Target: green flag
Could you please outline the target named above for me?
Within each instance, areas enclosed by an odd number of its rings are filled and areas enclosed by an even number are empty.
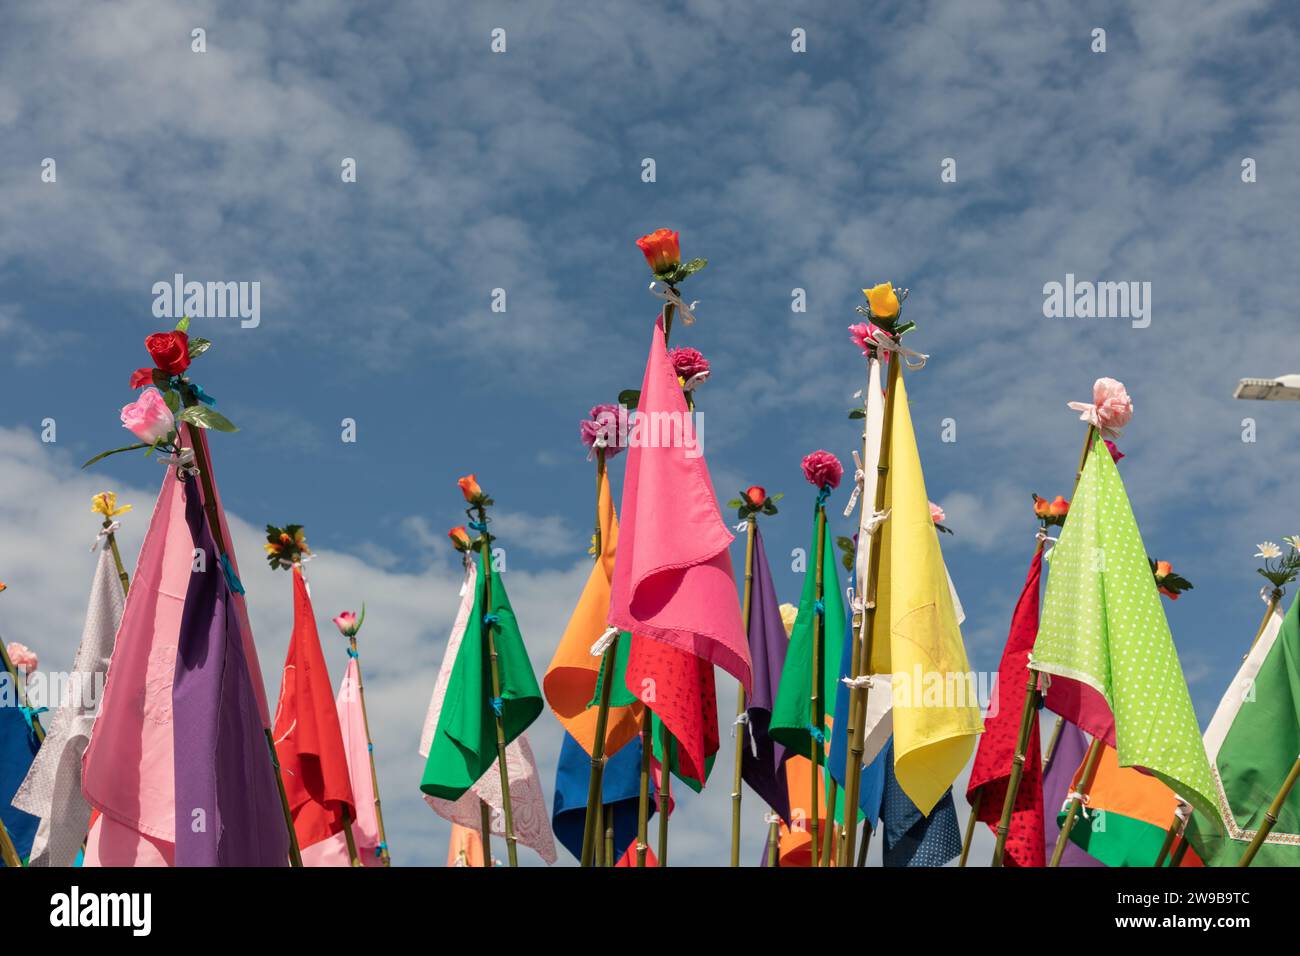
[[[430,749],[420,788],[427,795],[456,801],[489,769],[497,757],[496,734],[496,705],[500,708],[507,745],[516,738],[536,719],[543,707],[542,695],[506,592],[499,575],[482,560],[472,611],[447,687],[446,695]],[[498,658],[501,700],[493,702],[489,644],[484,622],[492,627]],[[488,572],[491,586],[491,614],[486,622],[484,612]]]
[[[1198,808],[1212,813],[1215,804],[1210,770],[1196,717],[1145,549],[1119,473],[1100,436],[1096,436],[1059,539],[1051,554],[1051,566],[1039,629],[1031,659],[1033,668],[1077,686],[1049,691],[1049,702],[1059,713],[1094,734],[1103,733],[1112,718],[1119,765],[1145,768]]]
[[[818,616],[816,589],[817,508],[814,507],[812,540],[799,607],[770,720],[769,734],[772,739],[798,754],[808,757],[812,744],[812,731],[823,737],[828,737],[827,710],[833,711],[845,622],[843,595],[839,581],[837,552],[827,523],[823,537],[823,612],[821,616],[823,631],[820,651],[821,671],[821,687],[816,715],[811,712],[810,703],[813,676],[812,657],[815,623]]]
[[[1300,601],[1294,601],[1282,622],[1277,611],[1243,664],[1216,711],[1204,738],[1216,784],[1217,812],[1212,818],[1197,812],[1189,822],[1186,836],[1207,866],[1235,866],[1265,818],[1265,814],[1300,753]],[[1252,861],[1252,866],[1300,866],[1300,787],[1296,787],[1282,805],[1277,822]]]

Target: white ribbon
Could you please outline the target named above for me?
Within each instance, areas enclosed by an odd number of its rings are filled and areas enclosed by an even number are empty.
[[[101,541],[108,536],[113,534],[120,529],[120,523],[116,521],[112,521],[109,525],[100,529],[97,534],[97,537],[88,550],[93,551],[100,546]]]
[[[855,465],[854,487],[843,513],[844,517],[850,517],[863,490],[866,477],[859,452],[855,449],[852,454]]]
[[[1067,802],[1072,803],[1076,800],[1080,800],[1080,813],[1082,817],[1086,819],[1088,815],[1089,803],[1089,794],[1082,793],[1078,791],[1072,791],[1067,794]]]
[[[884,511],[878,512],[873,512],[871,517],[866,524],[864,530],[868,536],[872,536],[882,523],[890,516],[892,509],[887,507]]]
[[[610,626],[591,647],[590,654],[593,657],[601,657],[618,636],[620,632],[617,627]]]
[[[779,814],[769,811],[764,814],[764,822],[770,826],[772,824],[779,824],[783,821]]]
[[[734,530],[738,533],[745,532],[747,528],[748,524],[748,520],[744,520],[739,522],[734,526]]]
[[[180,476],[191,475],[198,475],[198,470],[194,464],[194,451],[192,447],[186,447],[179,450],[179,454],[166,457],[159,456],[158,460],[166,466],[176,466]]]
[[[874,681],[872,675],[864,674],[857,677],[847,677],[841,678],[841,682],[851,690],[857,689],[870,688],[874,687]]]
[[[1042,541],[1045,555],[1056,544],[1058,539],[1050,536],[1047,532],[1045,528],[1040,527],[1035,536],[1036,541]]]
[[[930,355],[909,349],[878,326],[872,323],[873,329],[871,334],[870,343],[880,352],[892,352],[901,357],[908,369],[918,370],[924,367]],[[859,306],[856,311],[870,318],[870,312]]]
[[[609,442],[604,429],[601,429],[594,439],[587,456],[587,461],[591,461],[598,449],[607,449]]]
[[[710,375],[710,371],[706,370],[693,376],[684,383],[682,387],[684,392],[690,392],[695,390],[697,386],[707,381]]]
[[[656,281],[651,281],[649,288],[652,294],[664,300],[664,306],[661,310],[661,315],[669,304],[674,305],[680,314],[683,324],[692,325],[696,321],[693,311],[699,300],[693,300],[689,306],[681,299],[676,290],[666,284],[662,290],[655,288],[660,284]]]

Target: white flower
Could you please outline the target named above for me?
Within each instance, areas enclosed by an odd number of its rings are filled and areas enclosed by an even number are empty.
[[[1272,542],[1264,542],[1257,544],[1258,552],[1255,557],[1267,559],[1277,558],[1281,556],[1282,552],[1278,545]]]
[[[1295,550],[1300,550],[1300,535],[1283,537],[1283,541]]]

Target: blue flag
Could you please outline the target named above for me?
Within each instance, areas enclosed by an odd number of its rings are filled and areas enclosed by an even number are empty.
[[[565,732],[556,773],[556,786],[553,804],[552,829],[557,840],[577,859],[581,856],[591,763],[591,758],[573,737]],[[614,841],[616,858],[621,856],[636,838],[638,809],[640,767],[642,750],[640,738],[636,737],[606,761],[602,782],[602,793],[607,823],[611,813],[614,821]],[[653,817],[655,806],[652,783],[649,814]]]
[[[960,856],[962,843],[951,788],[940,798],[928,817],[923,816],[898,783],[894,774],[893,739],[883,753],[885,776],[884,794],[881,816],[883,827],[883,865],[887,867],[939,867]]]
[[[39,822],[37,817],[13,807],[11,802],[28,772],[40,745],[29,722],[29,715],[20,704],[11,676],[0,667],[0,817],[20,857],[25,861],[29,856]]]

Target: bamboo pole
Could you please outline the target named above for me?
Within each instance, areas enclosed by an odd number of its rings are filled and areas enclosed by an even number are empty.
[[[828,788],[827,803],[827,825],[823,833],[823,840],[819,866],[829,867],[838,854],[839,848],[837,829],[835,819],[838,797],[838,785],[827,771],[826,775]]]
[[[861,868],[865,867],[870,842],[873,831],[869,821],[864,820],[862,838],[858,850],[856,863],[856,867]]]
[[[1104,746],[1104,742],[1099,738],[1094,738],[1087,753],[1084,764],[1084,771],[1080,781],[1080,789],[1069,805],[1066,818],[1062,826],[1049,866],[1053,868],[1059,867],[1061,859],[1078,815],[1094,781]]]
[[[345,808],[342,812],[342,820],[349,860],[349,866],[354,867],[361,867],[362,865],[357,848],[352,823],[351,813]]]
[[[615,846],[615,827],[614,816],[615,804],[608,804],[604,809],[604,866],[609,867],[614,867],[618,861]]]
[[[616,635],[604,654],[601,667],[601,684],[592,754],[590,758],[589,783],[580,866],[591,867],[598,852],[597,845],[604,835],[597,819],[598,808],[602,803],[606,735],[619,637]],[[596,448],[597,474],[596,495],[595,562],[603,560],[603,541],[601,525],[600,502],[606,467],[606,451],[602,448]]]
[[[1065,721],[1064,717],[1058,716],[1046,748],[1044,750],[1042,771],[1045,773],[1054,755]]]
[[[822,742],[818,738],[822,734],[824,723],[820,701],[824,676],[822,672],[822,643],[824,632],[824,611],[813,615],[813,637],[811,653],[810,725],[809,730],[810,740],[811,784],[810,791],[811,864],[814,868],[820,865],[819,809],[823,752]],[[820,604],[824,598],[823,564],[824,560],[824,538],[826,526],[825,506],[819,495],[817,510],[817,535],[815,553],[815,600]]]
[[[849,745],[845,782],[845,819],[846,837],[840,863],[847,867],[853,858],[856,837],[860,781],[865,745],[865,725],[868,701],[868,688],[853,686],[850,691],[849,722],[847,729]],[[870,536],[868,555],[869,576],[864,610],[852,618],[856,636],[853,649],[854,658],[851,676],[855,679],[871,671],[872,634],[875,623],[876,601],[881,556],[881,536],[878,530]],[[903,362],[896,354],[890,364],[887,381],[875,494],[872,504],[873,514],[883,512],[885,505],[886,488],[892,445],[892,418]],[[867,506],[864,494],[861,506],[864,510]],[[866,447],[866,438],[864,425],[864,452]]]
[[[361,669],[355,633],[349,639],[353,658],[357,666],[357,686],[366,736],[377,826],[379,842],[379,857],[383,866],[391,866],[391,860],[387,842],[378,781],[373,741],[369,724]]]
[[[669,808],[671,801],[671,775],[672,755],[671,748],[672,740],[666,724],[660,721],[660,744],[663,756],[661,762],[661,777],[658,800],[659,823],[658,828],[658,867],[667,867],[668,841]]]
[[[1179,843],[1172,856],[1170,864],[1170,868],[1180,868],[1184,858],[1189,849],[1190,845],[1185,836]]]
[[[6,868],[23,868],[24,864],[16,849],[15,845],[2,820],[0,820],[0,857]]]
[[[219,557],[228,559],[229,552],[222,528],[210,466],[204,443],[198,437],[198,427],[187,423],[195,467],[198,471],[203,497],[203,504]],[[280,797],[289,840],[289,856],[291,867],[303,866],[298,840],[270,727],[264,729],[271,762]],[[199,404],[187,382],[185,387],[178,390],[185,408],[189,408]]]
[[[653,717],[648,707],[643,707],[642,715],[641,738],[642,751],[639,786],[637,844],[636,848],[637,868],[646,867],[646,856],[648,848],[648,829],[650,774],[650,764],[653,746],[651,726]]]
[[[1033,718],[1038,704],[1037,673],[1030,663],[1022,710],[1022,718],[1011,770],[1002,810],[992,865],[996,867],[1002,866],[1006,840],[1015,801],[1021,780]],[[1071,495],[1071,501],[1077,492],[1082,473],[1094,441],[1096,426],[1089,423],[1081,452]],[[1040,539],[1037,545],[1036,555],[1042,551],[1045,541]],[[1072,827],[1072,815],[1067,820],[1067,825]],[[1058,841],[1057,850],[1064,850]]]
[[[779,830],[780,824],[774,820],[769,823],[767,845],[767,862],[769,868],[779,868]]]
[[[479,624],[487,638],[490,666],[492,696],[494,701],[501,699],[501,684],[500,669],[494,631],[489,619],[493,607],[492,594],[490,545],[486,512],[483,505],[477,505],[478,522],[481,526],[480,543],[480,553],[484,583],[483,617]],[[513,828],[513,816],[503,714],[496,711],[495,716],[496,746],[504,813],[505,838],[507,849],[508,865],[513,868],[518,866],[516,840]]]
[[[599,868],[605,866],[605,837],[604,814],[606,808],[604,802],[597,802],[594,824],[594,858],[589,865]]]
[[[971,807],[964,836],[958,867],[963,869],[966,865],[976,825],[984,794],[984,788],[982,785],[976,792]]]
[[[733,778],[731,847],[730,863],[732,867],[739,867],[742,794],[742,764],[748,726],[742,719],[747,714],[745,689],[742,684],[738,689],[737,718],[735,725],[735,762]],[[754,549],[755,514],[751,513],[746,520],[746,550],[742,607],[742,624],[744,633],[748,636],[751,614]]]
[[[1161,868],[1164,864],[1169,852],[1179,835],[1182,827],[1182,818],[1176,815],[1174,821],[1168,828],[1154,864],[1154,868]]]
[[[105,535],[114,561],[117,573],[122,583],[124,597],[129,594],[129,576],[124,566],[114,532],[108,531]],[[112,527],[114,522],[110,517],[105,516],[101,528],[107,529]]]
[[[1300,776],[1300,757],[1298,757],[1266,812],[1264,820],[1238,863],[1238,867],[1249,867],[1275,825],[1282,808]]]
[[[493,865],[491,853],[491,809],[486,801],[480,799],[480,835],[482,846],[484,866],[489,868]]]

